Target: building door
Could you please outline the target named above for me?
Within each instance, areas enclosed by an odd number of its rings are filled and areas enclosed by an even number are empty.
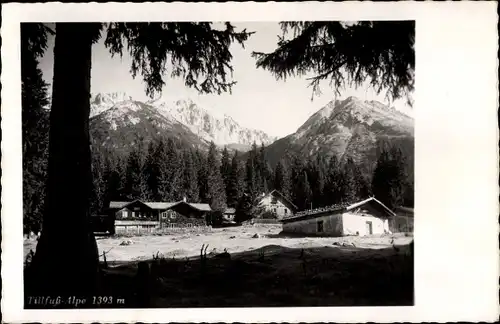
[[[322,233],[324,229],[323,228],[323,221],[318,221],[317,224],[317,231],[318,233]]]
[[[373,226],[371,221],[366,221],[366,232],[368,235],[372,235],[373,233]]]

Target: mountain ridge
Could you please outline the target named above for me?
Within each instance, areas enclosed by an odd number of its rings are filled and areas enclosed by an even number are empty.
[[[107,111],[116,105],[125,103],[136,102],[140,102],[148,106],[156,109],[158,113],[169,120],[174,119],[185,126],[192,132],[207,142],[211,141],[220,146],[236,146],[242,148],[249,147],[254,142],[268,144],[272,143],[277,138],[267,134],[263,131],[242,126],[231,117],[225,114],[218,114],[202,107],[191,99],[177,100],[167,102],[160,99],[145,101],[138,101],[129,96],[124,93],[117,93],[103,94],[99,93],[91,97],[91,119]]]
[[[208,146],[208,143],[194,134],[184,125],[173,118],[168,118],[162,115],[153,107],[141,102],[129,100],[131,101],[123,101],[100,113],[93,116],[90,120],[90,133],[93,144],[110,151],[116,151],[122,153],[129,153],[130,149],[134,147],[139,147],[146,148],[148,142],[161,138],[165,138],[169,137],[174,138],[186,147],[205,150]]]
[[[371,175],[382,148],[389,146],[396,145],[402,148],[412,161],[414,157],[414,121],[412,117],[394,108],[376,101],[368,101],[353,97],[349,97],[343,100],[332,100],[310,116],[295,132],[277,140],[266,148],[272,167],[281,159],[291,154],[310,157],[320,154],[329,157],[334,155],[341,161],[345,161],[349,158],[359,165],[365,174]]]

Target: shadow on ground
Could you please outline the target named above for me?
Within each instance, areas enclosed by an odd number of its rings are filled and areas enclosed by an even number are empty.
[[[207,254],[205,259],[200,257],[179,259],[158,258],[144,262],[126,262],[110,264],[102,272],[102,296],[113,296],[115,303],[101,307],[126,308],[238,307],[321,306],[410,306],[414,304],[414,277],[413,254],[404,246],[381,249],[364,249],[353,247],[326,246],[321,248],[289,248],[276,245],[269,245],[258,249],[239,253],[211,255]]]

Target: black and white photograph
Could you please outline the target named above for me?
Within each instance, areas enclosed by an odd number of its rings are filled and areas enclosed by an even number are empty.
[[[374,306],[413,305],[413,196],[414,124],[410,108],[414,83],[414,21],[308,22],[199,22],[25,23],[21,25],[23,136],[23,197],[25,241],[25,307],[191,307]]]
[[[20,83],[22,166],[22,268],[22,308],[28,310],[93,309],[185,309],[228,308],[415,306],[415,269],[414,236],[421,238],[415,212],[416,191],[415,106],[420,110],[416,66],[416,19],[352,19],[341,20],[170,20],[28,21],[19,23]]]

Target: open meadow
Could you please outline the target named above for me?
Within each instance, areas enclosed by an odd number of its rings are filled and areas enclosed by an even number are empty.
[[[202,230],[179,230],[160,235],[97,237],[101,262],[105,251],[107,267],[103,272],[103,291],[113,292],[113,296],[124,304],[106,305],[110,307],[167,307],[320,306],[342,306],[413,305],[413,255],[409,248],[413,235],[401,234],[367,237],[288,237],[280,234],[281,225],[256,225]],[[36,246],[36,240],[25,240],[25,255]],[[149,266],[139,271],[141,261]]]

